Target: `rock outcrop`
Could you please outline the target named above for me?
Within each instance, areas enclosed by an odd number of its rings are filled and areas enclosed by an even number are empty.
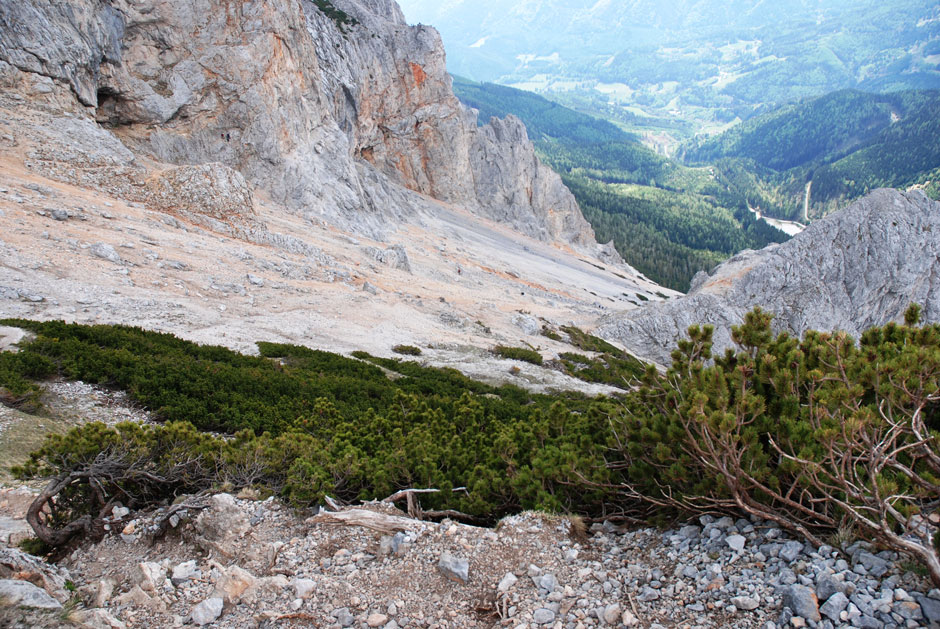
[[[92,118],[138,156],[177,166],[217,165],[234,170],[276,202],[316,220],[321,218],[368,235],[381,235],[384,226],[432,208],[411,190],[508,224],[532,237],[594,248],[594,235],[560,178],[539,162],[519,120],[494,121],[478,130],[475,113],[462,107],[453,94],[439,34],[428,26],[409,27],[392,0],[334,0],[327,12],[308,0],[274,0],[231,3],[218,0],[112,0],[75,0],[64,5],[50,0],[31,0],[0,3],[0,78],[5,87],[24,86],[23,74],[43,78],[39,90],[52,93],[60,106],[71,96],[82,119]]]
[[[731,346],[730,326],[740,324],[744,314],[757,305],[775,314],[773,328],[800,336],[807,329],[842,330],[856,336],[869,327],[900,319],[911,302],[922,305],[924,321],[940,322],[940,204],[929,199],[920,191],[902,192],[883,188],[814,224],[788,242],[758,251],[744,251],[716,268],[711,274],[697,276],[689,295],[624,314],[610,316],[597,332],[602,336],[622,343],[637,354],[667,365],[671,351],[690,325],[706,323],[715,325],[715,349],[718,353]]]
[[[263,231],[263,226],[255,219],[252,190],[239,172],[219,163],[209,163],[196,166],[182,166],[169,169],[150,182],[148,200],[150,204],[167,212],[175,214],[195,223],[205,225],[218,232],[231,232],[247,236],[254,231]]]
[[[0,59],[22,71],[39,74],[67,84],[82,104],[92,106],[98,105],[98,90],[102,66],[111,66],[121,62],[121,41],[125,33],[125,21],[120,12],[105,2],[75,2],[63,3],[52,0],[37,0],[33,2],[15,2],[7,1],[0,3]]]
[[[471,164],[476,195],[483,213],[492,219],[512,225],[515,229],[542,240],[561,240],[582,245],[594,243],[593,231],[582,215],[573,196],[556,173],[540,163],[522,121],[511,115],[503,120],[493,118],[476,133],[471,150]]]

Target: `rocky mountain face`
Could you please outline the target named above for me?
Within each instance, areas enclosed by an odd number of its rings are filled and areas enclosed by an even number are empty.
[[[242,174],[247,182],[287,208],[368,234],[381,234],[384,226],[427,207],[401,187],[501,220],[540,240],[594,246],[593,233],[558,177],[537,161],[520,122],[511,119],[478,130],[473,113],[463,108],[452,94],[440,38],[431,27],[407,27],[397,5],[389,0],[336,0],[328,14],[307,0],[283,0],[230,3],[219,0],[147,0],[143,2],[79,0],[65,4],[48,0],[0,1],[0,74],[7,89],[47,77],[44,89],[56,95],[64,108],[74,96],[86,135],[92,118],[138,157],[178,166],[219,163]],[[133,159],[117,147],[108,156],[108,163],[129,166]]]
[[[774,329],[800,335],[808,329],[843,330],[855,336],[870,327],[900,319],[910,303],[922,304],[924,321],[940,322],[940,205],[919,191],[903,192],[883,188],[816,223],[788,242],[758,251],[745,251],[724,263],[709,274],[699,273],[688,295],[620,315],[609,315],[598,333],[662,364],[668,364],[671,351],[690,325],[707,323],[715,326],[715,349],[718,353],[731,346],[730,326],[739,324],[747,311],[757,306],[774,313]]]
[[[571,348],[539,335],[542,324],[591,327],[602,312],[660,298],[661,289],[626,266],[612,248],[599,246],[572,197],[555,174],[540,164],[519,120],[510,118],[478,127],[475,113],[462,107],[452,93],[439,36],[431,27],[407,27],[396,4],[388,0],[225,2],[220,0],[0,0],[0,268],[0,316],[135,325],[252,353],[258,340],[294,343],[340,352],[359,350],[387,356],[397,344],[420,346],[428,363],[458,368],[476,377],[537,388],[583,388],[587,385],[556,370],[524,365],[513,371],[488,350],[494,345],[527,342],[558,353]],[[591,382],[590,395],[605,390]]]

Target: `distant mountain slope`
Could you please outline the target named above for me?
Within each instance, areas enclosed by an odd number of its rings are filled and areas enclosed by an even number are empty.
[[[454,92],[464,104],[478,110],[480,124],[484,124],[492,117],[504,118],[510,112],[525,122],[530,139],[535,141],[547,138],[564,138],[574,140],[580,143],[621,141],[635,143],[636,137],[625,132],[611,122],[575,111],[534,93],[491,83],[480,83],[455,75],[453,79]]]
[[[723,157],[741,157],[753,159],[762,166],[778,170],[785,170],[817,162],[834,162],[856,150],[885,141],[887,131],[896,125],[906,129],[935,121],[940,101],[940,91],[909,91],[886,94],[865,93],[854,90],[841,90],[810,100],[781,107],[754,117],[719,135],[691,144],[685,151],[685,157],[691,162],[711,162]],[[917,148],[933,149],[937,143],[922,137]]]
[[[923,193],[881,189],[817,222],[786,243],[740,254],[716,268],[710,275],[697,277],[692,290],[686,296],[660,304],[652,304],[635,312],[609,316],[596,334],[621,343],[638,355],[668,365],[670,353],[691,324],[711,324],[715,326],[715,350],[720,353],[730,346],[730,326],[739,324],[745,313],[757,305],[775,314],[774,329],[800,335],[807,330],[844,330],[855,336],[867,328],[898,319],[910,303],[922,304],[925,321],[940,322],[940,207],[940,203],[928,199]]]
[[[454,91],[463,103],[479,110],[479,123],[512,114],[523,120],[544,162],[560,173],[601,241],[612,240],[619,253],[629,264],[663,286],[686,291],[695,272],[710,269],[721,260],[745,248],[757,248],[787,239],[785,234],[757,219],[747,210],[746,195],[716,180],[709,168],[687,168],[644,147],[633,136],[608,122],[577,112],[535,94],[503,86],[454,77]]]
[[[758,174],[775,199],[765,211],[793,218],[802,213],[806,183],[812,181],[809,209],[811,216],[819,216],[878,187],[906,187],[932,181],[931,192],[936,195],[940,164],[940,91],[908,91],[889,94],[872,94],[844,89],[813,100],[782,107],[751,119],[720,135],[690,144],[683,152],[687,163],[710,163],[727,158],[745,160],[745,167]],[[725,171],[732,174],[735,164],[724,163]]]
[[[837,89],[856,88],[871,91],[939,88],[940,5],[933,1],[827,0],[664,0],[530,0],[513,4],[495,0],[402,0],[403,11],[410,21],[434,24],[441,32],[447,49],[449,71],[476,79],[553,93],[588,107],[595,112],[641,123],[651,116],[693,121],[696,128],[713,128],[749,114],[757,106],[819,96]]]

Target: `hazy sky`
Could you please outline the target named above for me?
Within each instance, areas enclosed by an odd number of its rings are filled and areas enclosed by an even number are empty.
[[[720,46],[748,40],[767,45],[769,55],[776,53],[768,43],[775,41],[803,42],[811,48],[827,37],[822,54],[832,54],[844,63],[852,64],[864,57],[876,57],[879,50],[896,49],[898,55],[918,53],[917,44],[940,39],[940,3],[935,0],[734,0],[398,0],[409,22],[429,24],[440,31],[449,57],[468,69],[475,66],[493,67],[532,55],[537,57],[559,53],[563,60],[581,56],[639,52],[660,47],[687,47],[694,41]]]

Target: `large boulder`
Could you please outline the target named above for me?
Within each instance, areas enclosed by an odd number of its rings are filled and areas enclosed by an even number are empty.
[[[194,524],[195,529],[200,537],[196,540],[207,550],[214,551],[224,557],[233,557],[236,553],[236,542],[251,529],[249,516],[238,504],[235,498],[229,494],[215,494],[210,500],[209,506],[199,515]]]
[[[8,579],[0,579],[0,598],[8,605],[36,609],[62,609],[62,604],[49,595],[46,591],[27,581]]]
[[[153,206],[214,230],[247,237],[264,231],[263,224],[256,219],[252,189],[241,173],[221,163],[215,162],[193,166],[183,166],[167,169],[149,182],[149,200]]]
[[[798,616],[810,621],[819,622],[821,619],[817,595],[810,588],[802,585],[790,585],[783,590],[782,597],[782,603],[783,607],[790,609],[794,616]]]

